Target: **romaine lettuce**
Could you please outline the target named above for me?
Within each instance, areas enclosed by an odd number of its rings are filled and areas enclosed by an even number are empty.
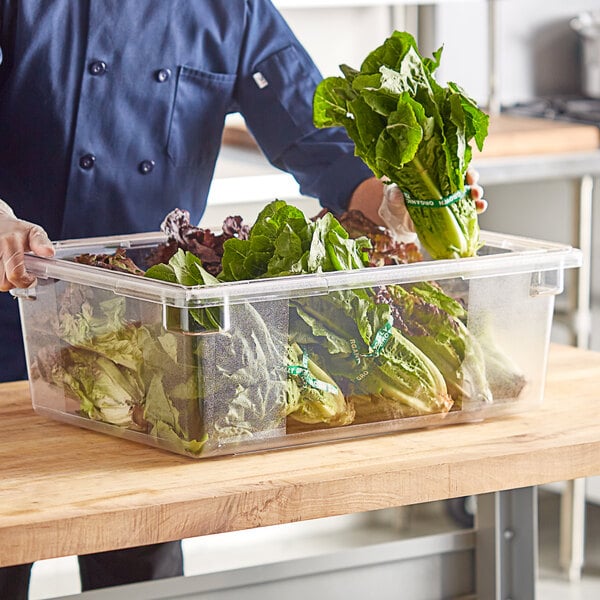
[[[472,157],[471,140],[481,149],[487,133],[489,119],[457,84],[449,83],[446,88],[439,85],[433,75],[441,60],[441,49],[435,52],[432,59],[420,57],[415,39],[406,32],[395,32],[383,44],[368,55],[358,71],[342,64],[343,77],[328,77],[318,85],[314,98],[314,121],[317,127],[343,126],[355,144],[355,151],[377,176],[397,185],[405,194],[408,209],[421,243],[433,258],[455,258],[475,255],[480,245],[478,220],[474,202],[465,191],[465,176]]]

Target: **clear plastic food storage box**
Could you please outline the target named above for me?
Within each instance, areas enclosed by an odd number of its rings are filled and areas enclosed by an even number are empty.
[[[85,253],[110,253],[123,246],[139,266],[164,238],[162,233],[56,242],[56,256],[50,259],[27,256],[27,267],[39,278],[35,288],[15,291],[20,305],[33,405],[36,412],[65,422],[199,458],[478,420],[514,411],[534,410],[542,399],[555,296],[563,290],[564,269],[580,265],[581,253],[568,246],[483,232],[484,245],[477,257],[434,261],[213,285],[188,287],[76,263],[72,257]]]

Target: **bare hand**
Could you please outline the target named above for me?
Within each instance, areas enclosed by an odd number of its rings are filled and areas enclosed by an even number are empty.
[[[40,256],[50,257],[54,255],[54,249],[46,233],[40,226],[18,219],[8,205],[0,200],[0,291],[7,291],[13,288],[26,288],[32,286],[36,281],[35,277],[26,271],[24,257],[24,252],[32,252]]]

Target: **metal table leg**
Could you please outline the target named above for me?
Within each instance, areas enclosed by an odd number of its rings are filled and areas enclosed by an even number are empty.
[[[594,180],[592,176],[586,174],[577,183],[577,191],[574,204],[575,208],[574,221],[575,228],[574,243],[582,251],[583,259],[582,266],[574,272],[577,282],[575,297],[571,299],[571,309],[574,313],[574,320],[573,327],[575,335],[575,342],[577,347],[586,349],[590,347],[591,329],[591,263],[593,251],[592,241],[593,217],[593,200]]]
[[[537,517],[537,487],[528,487],[519,489],[491,493],[477,496],[476,531],[476,588],[478,600],[535,600],[538,558]]]
[[[560,518],[560,564],[570,581],[580,581],[584,559],[585,531],[585,478],[566,481],[566,487],[561,497]]]
[[[575,245],[581,249],[583,256],[583,264],[575,275],[577,279],[576,293],[571,303],[574,314],[574,336],[577,347],[589,349],[591,334],[591,280],[593,191],[594,181],[592,176],[586,175],[578,183],[578,193],[575,200],[575,214],[576,238]],[[580,581],[584,560],[585,530],[585,478],[565,482],[565,488],[561,496],[560,523],[560,564],[570,581]]]

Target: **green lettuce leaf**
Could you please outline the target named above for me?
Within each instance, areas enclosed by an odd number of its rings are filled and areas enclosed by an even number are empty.
[[[286,386],[286,411],[289,419],[303,423],[311,424],[322,423],[331,426],[340,426],[350,424],[354,419],[355,413],[351,402],[347,400],[334,380],[315,361],[315,357],[310,357],[297,343],[288,344],[288,368],[290,372]]]
[[[145,273],[145,277],[180,284],[185,286],[212,285],[219,284],[218,280],[205,270],[200,259],[189,251],[185,251],[180,248],[170,259],[168,264],[160,263],[149,268]],[[197,333],[203,330],[213,331],[221,329],[221,318],[220,309],[216,307],[192,309],[172,307],[167,307],[167,321],[174,323],[181,322],[181,311],[187,311],[199,328],[188,332]]]
[[[113,361],[118,364],[133,370],[139,370],[142,360],[142,356],[138,346],[134,343],[137,332],[135,325],[128,323],[125,318],[125,310],[126,306],[124,297],[116,296],[99,302],[95,310],[90,301],[83,301],[80,312],[71,312],[62,309],[59,314],[58,336],[72,346],[92,351]]]
[[[465,177],[472,157],[471,143],[482,149],[487,132],[489,119],[456,83],[449,83],[445,88],[436,81],[434,73],[440,64],[442,49],[437,50],[430,59],[422,57],[412,36],[404,32],[396,32],[365,58],[359,71],[342,64],[343,77],[328,77],[318,85],[314,98],[314,122],[317,127],[343,126],[355,144],[355,151],[377,176],[397,185],[406,194],[416,201],[440,201],[457,192],[465,192]],[[481,244],[475,205],[469,194],[465,193],[450,205],[428,206],[408,201],[408,209],[421,242],[432,258],[455,258],[475,255]]]
[[[332,214],[328,213],[312,222],[298,209],[279,200],[268,204],[258,216],[255,224],[251,229],[247,240],[232,238],[224,242],[223,269],[218,278],[221,281],[233,281],[358,268],[364,267],[368,260],[367,251],[370,246],[368,239],[364,237],[352,241],[346,231]]]
[[[446,412],[452,404],[443,377],[435,365],[415,346],[391,325],[390,306],[376,302],[373,289],[365,288],[329,292],[322,296],[290,299],[290,342],[307,350],[312,360],[329,378],[342,386],[344,392],[352,394],[380,394],[393,403],[397,402],[413,406],[420,412]],[[220,278],[227,279],[237,273],[251,278],[285,276],[294,273],[316,273],[365,268],[368,258],[366,250],[371,246],[366,237],[353,240],[330,212],[313,222],[279,200],[265,207],[250,231],[248,241],[230,240],[224,243],[223,270]],[[260,265],[259,270],[235,269],[234,264],[242,255],[247,265]],[[289,406],[295,403],[293,386],[288,386]]]

